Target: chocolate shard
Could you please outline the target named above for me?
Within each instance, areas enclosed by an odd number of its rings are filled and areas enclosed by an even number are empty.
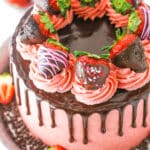
[[[144,49],[142,45],[141,40],[139,38],[135,38],[137,39],[133,42],[124,50],[119,54],[115,56],[113,60],[112,59],[113,64],[114,64],[119,67],[124,68],[131,68],[133,71],[138,72],[144,72],[147,68],[147,64],[144,53]]]
[[[26,21],[26,22],[22,27],[20,30],[19,34],[18,35],[20,39],[21,42],[25,44],[39,44],[46,40],[46,37],[43,35],[42,34],[40,31],[40,30],[37,24],[33,19],[31,15]]]
[[[49,12],[51,14],[55,14],[56,15],[60,13],[59,11],[54,9],[53,7],[49,5],[49,0],[34,0],[34,3],[43,11]]]

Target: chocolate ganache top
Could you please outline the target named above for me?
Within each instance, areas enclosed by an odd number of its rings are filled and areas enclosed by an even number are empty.
[[[61,93],[48,93],[44,91],[40,90],[34,86],[33,82],[29,79],[29,68],[30,62],[23,59],[19,53],[16,49],[16,37],[28,16],[31,15],[32,8],[30,8],[26,14],[24,16],[20,22],[18,26],[12,39],[11,46],[11,62],[15,64],[16,65],[19,76],[23,79],[28,88],[34,91],[37,95],[37,100],[45,100],[49,101],[49,102],[52,107],[61,108],[68,111],[75,113],[90,114],[96,112],[101,113],[108,112],[113,109],[117,109],[125,107],[128,104],[132,104],[137,103],[138,100],[142,98],[142,99],[147,100],[150,89],[150,83],[147,84],[141,88],[138,89],[134,91],[130,91],[122,90],[118,89],[115,95],[108,101],[104,103],[90,106],[76,101],[75,97],[71,92]],[[84,22],[82,19],[79,19],[75,18],[72,24],[59,31],[60,41],[65,45],[70,47],[72,51],[79,49],[86,50],[93,53],[99,53],[101,48],[105,45],[109,44],[113,43],[112,42],[115,38],[115,30],[113,26],[109,22],[107,17],[103,17],[102,19],[98,19],[93,22],[88,20]]]

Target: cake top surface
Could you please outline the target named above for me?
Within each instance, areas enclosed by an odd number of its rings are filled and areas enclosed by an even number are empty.
[[[19,53],[24,60],[30,61],[29,73],[29,77],[33,82],[34,86],[48,93],[65,93],[69,91],[75,96],[76,100],[87,105],[93,105],[105,102],[109,100],[114,96],[118,89],[123,89],[127,91],[133,91],[140,88],[149,83],[150,79],[149,67],[150,67],[149,49],[150,27],[149,23],[150,11],[149,7],[142,1],[129,1],[123,0],[119,1],[113,0],[108,1],[93,0],[89,1],[83,0],[67,0],[40,1],[36,0],[31,15],[29,15],[18,33],[16,40],[17,45],[16,46]]]

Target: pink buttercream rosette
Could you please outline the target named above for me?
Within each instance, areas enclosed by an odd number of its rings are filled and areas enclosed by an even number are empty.
[[[129,68],[118,68],[116,69],[117,73],[118,87],[118,88],[125,89],[129,91],[135,90],[143,86],[149,82],[150,82],[150,40],[143,40],[142,43],[145,51],[144,51],[146,59],[148,66],[147,65],[147,70],[141,73],[137,73],[132,70]]]
[[[74,79],[75,74],[75,70],[74,66],[75,60],[74,56],[71,54],[69,54],[69,64],[65,69],[64,67],[63,71],[56,75],[52,78],[51,79],[47,79],[42,76],[41,75],[39,69],[38,71],[37,63],[38,59],[37,55],[35,56],[30,65],[30,68],[29,77],[33,82],[36,87],[40,89],[45,91],[46,92],[53,93],[57,92],[62,93],[69,91],[72,87],[72,86]]]
[[[88,105],[93,105],[97,104],[102,103],[109,100],[115,93],[118,87],[118,83],[116,75],[116,72],[113,65],[111,63],[110,65],[110,72],[105,82],[102,87],[96,90],[86,90],[80,83],[77,77],[75,77],[75,80],[73,84],[73,87],[71,91],[75,96],[77,100],[78,101]]]
[[[88,6],[82,6],[80,2],[80,0],[71,0],[71,6],[75,14],[77,14],[79,18],[83,18],[85,20],[89,19],[93,20],[97,17],[99,18],[103,17],[106,11],[107,1],[108,0],[98,0],[98,1],[95,5],[94,7]]]
[[[128,22],[129,14],[123,15],[122,14],[115,11],[116,10],[112,8],[110,0],[108,0],[107,6],[106,9],[106,13],[108,17],[109,15],[109,19],[112,24],[116,24],[115,25],[116,28],[121,27],[122,27],[122,28],[127,26]]]

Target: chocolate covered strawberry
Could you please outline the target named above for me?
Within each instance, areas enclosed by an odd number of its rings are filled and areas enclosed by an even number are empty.
[[[116,10],[116,12],[120,13],[124,15],[128,13],[135,7],[139,6],[141,4],[141,0],[140,1],[136,0],[110,0],[111,2],[112,7]]]
[[[49,4],[51,8],[53,8],[56,12],[59,11],[60,11],[61,15],[65,17],[66,15],[67,10],[69,10],[71,5],[70,6],[71,0],[49,0]]]
[[[40,73],[43,77],[47,79],[51,79],[53,77],[57,74],[61,72],[62,70],[68,66],[69,62],[69,49],[54,39],[48,39],[46,43],[44,43],[44,45],[39,47],[38,54],[38,68]]]
[[[145,61],[144,49],[142,45],[141,40],[134,34],[128,34],[128,33],[122,37],[115,42],[110,52],[110,57],[113,63],[114,64],[119,67],[124,68],[130,68],[136,72],[142,72],[146,70],[147,66],[146,59]]]
[[[77,58],[76,65],[76,75],[80,82],[80,83],[85,89],[90,90],[94,90],[99,88],[102,87],[106,80],[108,76],[110,71],[108,59],[106,59],[103,57],[104,55],[99,56],[97,55],[92,54],[87,52],[75,51],[75,54]]]
[[[0,75],[0,103],[5,105],[10,103],[12,101],[14,94],[15,90],[14,89],[14,85],[12,85],[12,79],[11,75],[7,73],[4,73]]]
[[[46,40],[46,38],[41,32],[37,24],[34,20],[32,16],[31,16],[29,17],[28,17],[25,24],[23,24],[25,25],[21,27],[19,31],[18,36],[21,42],[25,44],[39,44]]]

